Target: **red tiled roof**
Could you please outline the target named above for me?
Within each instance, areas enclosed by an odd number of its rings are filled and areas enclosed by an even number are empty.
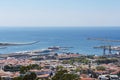
[[[118,70],[111,73],[112,74],[116,74],[120,72],[120,70]]]
[[[45,78],[49,77],[49,74],[46,74],[37,76],[39,78]]]
[[[96,80],[93,78],[82,78],[79,80]]]
[[[108,73],[108,71],[95,71],[96,73],[100,73],[100,74],[104,73]]]
[[[88,78],[89,76],[85,74],[81,74],[80,76],[84,78]]]

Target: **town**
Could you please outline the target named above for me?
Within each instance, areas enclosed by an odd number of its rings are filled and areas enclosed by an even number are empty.
[[[59,52],[60,50],[64,50],[71,47],[62,47],[57,46],[53,47],[48,47],[47,49],[28,51],[23,51],[10,54],[1,54],[0,57],[0,80],[120,80],[120,53],[118,52],[114,54],[100,55],[102,56],[94,55],[86,55],[78,53],[66,52]]]

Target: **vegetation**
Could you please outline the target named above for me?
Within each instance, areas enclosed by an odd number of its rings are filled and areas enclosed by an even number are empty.
[[[20,71],[20,73],[24,73],[31,69],[41,69],[41,67],[39,65],[35,64],[31,64],[27,66],[23,66],[17,65],[18,66],[10,65],[5,65],[4,67],[4,71],[8,71],[13,72]]]
[[[27,74],[23,77],[16,77],[12,80],[36,80],[37,79],[37,75],[36,74],[32,72],[32,73]]]
[[[52,80],[79,80],[79,76],[75,74],[70,74],[66,71],[68,70],[59,70],[61,71],[56,71],[58,72],[54,75],[56,76],[53,76]]]
[[[79,79],[78,75],[74,74],[66,74],[62,77],[63,78],[59,80],[79,80]]]
[[[2,80],[1,77],[0,75],[0,80]]]
[[[28,74],[24,76],[23,80],[36,80],[37,76],[36,74],[32,72],[33,73]]]
[[[105,62],[105,64],[118,62],[118,59],[116,58],[102,58],[104,59],[99,59],[95,61],[99,64],[104,64]]]
[[[59,70],[61,70],[65,67],[61,66],[57,66],[56,68],[57,72]]]
[[[117,74],[120,78],[120,70]]]
[[[61,63],[66,64],[73,64],[75,62],[87,64],[90,62],[86,57],[82,57],[82,56],[78,58],[72,58],[69,60],[65,60]]]
[[[27,66],[21,66],[20,71],[20,73],[24,74],[30,70],[31,69],[41,69],[41,67],[40,66],[36,64],[32,64],[31,66],[31,64]]]
[[[94,55],[87,55],[86,57],[90,59],[94,59]]]
[[[4,71],[8,71],[13,72],[19,71],[21,66],[17,66],[9,65],[5,65],[4,67]]]
[[[96,69],[98,70],[102,70],[103,71],[107,69],[103,66],[97,66]]]
[[[21,66],[20,71],[21,74],[24,74],[29,70],[31,69],[27,66]]]
[[[12,79],[14,80],[23,80],[23,77],[16,77],[14,78]]]

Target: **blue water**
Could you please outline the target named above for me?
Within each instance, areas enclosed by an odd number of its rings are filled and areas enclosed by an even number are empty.
[[[10,46],[5,49],[0,49],[0,53],[3,54],[15,52],[22,51],[30,50],[43,49],[52,46],[57,46],[70,47],[74,47],[67,50],[64,52],[73,52],[83,54],[95,54],[100,55],[102,54],[102,50],[100,49],[93,49],[93,47],[103,45],[120,45],[120,43],[110,42],[112,43],[108,42],[96,41],[92,40],[88,40],[86,39],[90,37],[95,38],[102,38],[114,40],[120,40],[120,27],[101,27],[103,28],[93,27],[79,28],[77,27],[45,27],[47,28],[40,27],[22,28],[24,27],[19,28],[15,27],[12,27],[8,28],[0,28],[0,42],[25,42],[40,41],[39,43],[31,45],[17,46]]]

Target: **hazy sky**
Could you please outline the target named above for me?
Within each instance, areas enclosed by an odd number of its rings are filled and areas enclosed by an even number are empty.
[[[120,26],[120,0],[0,0],[0,26]]]

